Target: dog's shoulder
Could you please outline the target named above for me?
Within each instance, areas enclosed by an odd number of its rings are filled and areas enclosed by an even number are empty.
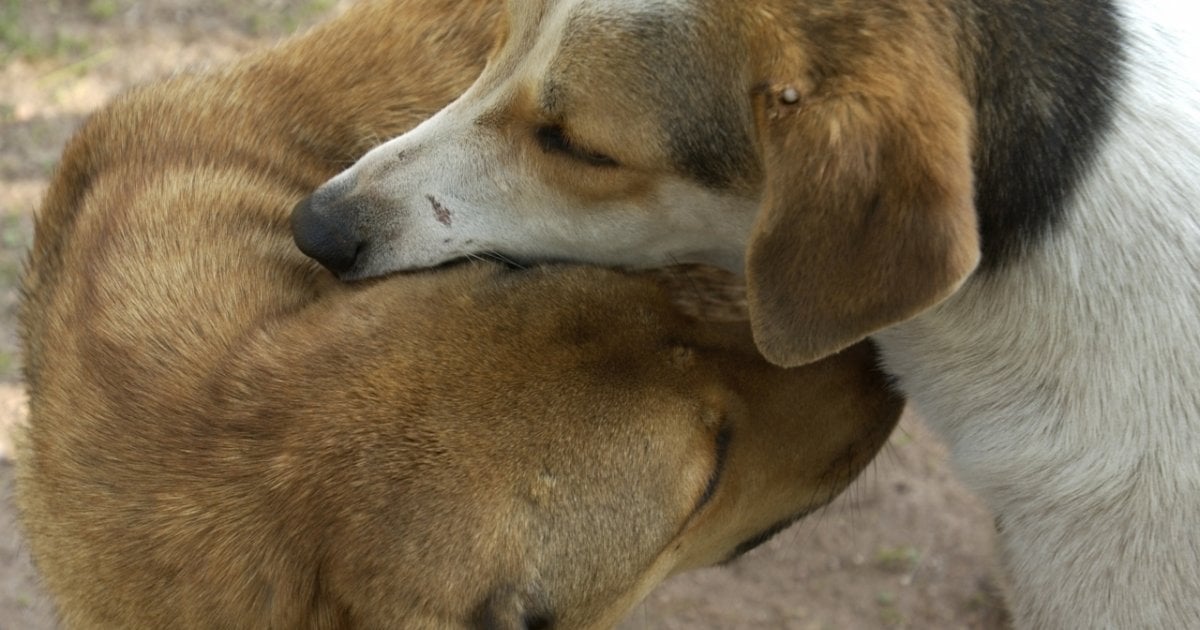
[[[962,44],[968,70],[966,79],[977,113],[976,202],[983,250],[982,269],[1001,269],[1051,232],[1062,221],[1069,197],[1082,181],[1112,122],[1124,74],[1124,62],[1130,53],[1122,14],[1115,1],[1079,2],[1028,0],[1005,4],[976,0],[961,3],[965,20]]]

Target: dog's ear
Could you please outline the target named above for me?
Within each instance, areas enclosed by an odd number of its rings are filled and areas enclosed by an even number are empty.
[[[764,86],[754,97],[764,178],[764,195],[748,244],[746,268],[749,307],[756,345],[767,359],[782,366],[800,365],[840,350],[884,327],[907,319],[949,297],[975,268],[981,255],[974,208],[970,150],[972,115],[962,95],[925,86],[909,87],[907,97],[859,92],[808,97],[790,86]]]

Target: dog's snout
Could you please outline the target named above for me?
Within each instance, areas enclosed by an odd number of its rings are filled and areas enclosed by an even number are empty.
[[[354,268],[365,245],[365,241],[360,234],[353,217],[344,212],[331,211],[322,204],[319,192],[301,201],[293,210],[291,224],[294,241],[301,251],[340,277]]]

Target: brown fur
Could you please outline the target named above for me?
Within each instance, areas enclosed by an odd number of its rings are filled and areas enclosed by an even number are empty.
[[[841,0],[824,5],[791,2],[794,21],[766,19],[754,26],[769,43],[757,75],[766,80],[754,98],[764,168],[763,201],[749,239],[746,264],[751,317],[758,346],[767,358],[780,365],[800,365],[845,347],[888,325],[908,319],[951,295],[979,263],[980,248],[973,202],[971,145],[973,114],[961,85],[950,36],[933,25],[949,21],[929,7],[908,3],[865,7],[854,0]],[[797,306],[797,296],[804,296],[803,308]]]
[[[404,131],[466,88],[482,64],[497,8],[488,0],[382,0],[362,3],[316,31],[213,74],[181,76],[133,91],[94,115],[69,145],[37,220],[21,318],[31,399],[31,424],[19,457],[19,504],[36,562],[69,628],[306,628],[583,627],[610,625],[658,581],[679,570],[720,561],[772,526],[818,507],[845,487],[884,442],[900,410],[863,346],[800,370],[773,369],[757,356],[745,325],[700,322],[679,314],[655,280],[596,269],[550,268],[519,272],[474,265],[352,286],[337,284],[291,246],[287,214],[296,201],[377,140]],[[720,444],[728,439],[723,466],[714,484]]]

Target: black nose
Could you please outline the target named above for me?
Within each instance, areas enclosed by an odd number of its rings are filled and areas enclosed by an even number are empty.
[[[296,244],[303,253],[314,259],[331,271],[340,276],[354,268],[366,242],[358,234],[351,217],[344,218],[335,212],[333,218],[319,211],[314,201],[318,195],[312,195],[299,203],[293,210],[291,221],[292,232]]]

